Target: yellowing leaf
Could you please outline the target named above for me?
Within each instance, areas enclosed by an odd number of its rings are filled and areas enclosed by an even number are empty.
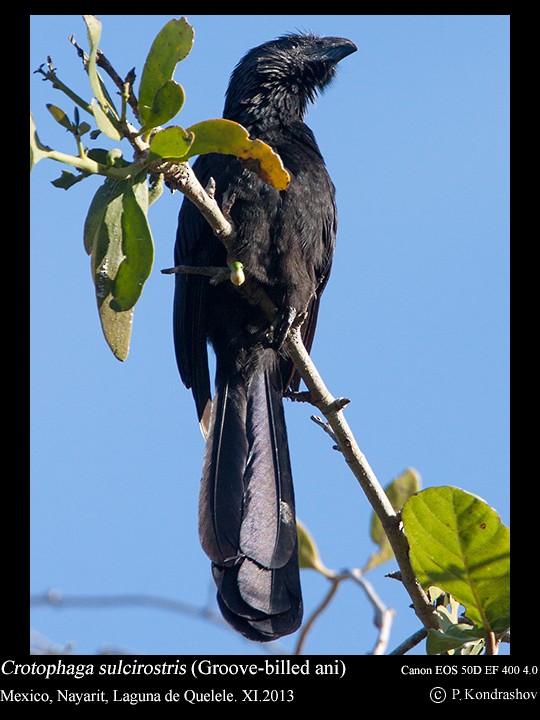
[[[73,126],[66,114],[61,108],[50,103],[45,105],[55,120],[65,128],[68,130],[72,130]]]
[[[301,568],[316,570],[327,577],[332,575],[331,571],[326,568],[322,561],[316,544],[312,536],[306,527],[297,518],[296,525],[297,524],[299,564]]]
[[[290,176],[284,167],[280,157],[269,145],[258,139],[250,139],[248,131],[238,123],[225,119],[215,119],[200,122],[190,127],[186,130],[194,134],[195,138],[186,156],[181,159],[184,161],[195,155],[214,153],[230,154],[250,162],[249,167],[259,175],[262,180],[279,190],[286,190],[290,181]]]

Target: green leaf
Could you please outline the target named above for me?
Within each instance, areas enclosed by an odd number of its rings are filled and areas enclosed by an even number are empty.
[[[68,130],[73,131],[73,126],[66,113],[59,107],[49,103],[45,105],[55,120],[61,125]]]
[[[187,153],[180,161],[184,161],[195,155],[214,153],[232,154],[247,161],[249,169],[257,173],[263,181],[273,186],[278,190],[286,190],[290,181],[290,177],[284,167],[280,158],[269,145],[258,139],[250,139],[248,131],[236,122],[224,119],[213,119],[198,123],[188,128],[187,132],[194,134],[195,138]]]
[[[87,28],[87,32],[90,50],[87,66],[87,70],[91,87],[95,97],[103,109],[107,108],[109,104],[104,94],[101,81],[98,73],[96,60],[99,43],[101,36],[102,25],[98,18],[93,15],[82,15]]]
[[[89,158],[103,165],[109,166],[122,167],[129,165],[129,162],[123,159],[121,149],[115,148],[109,150],[102,148],[91,148],[87,154]]]
[[[122,137],[110,119],[109,112],[114,110],[111,100],[105,93],[103,83],[97,69],[97,57],[98,47],[101,36],[101,22],[94,15],[82,15],[87,27],[87,31],[90,50],[87,66],[87,71],[90,83],[95,99],[93,98],[90,103],[98,128],[113,140],[120,140]]]
[[[90,103],[95,120],[99,130],[113,140],[118,141],[122,139],[122,136],[111,121],[106,113],[102,109],[96,98],[92,98]]]
[[[30,172],[36,163],[40,160],[47,157],[51,149],[40,142],[36,130],[34,119],[32,114],[30,114]]]
[[[317,546],[312,536],[306,527],[297,519],[296,523],[297,527],[298,541],[299,564],[301,568],[317,570],[327,577],[333,575],[322,562]]]
[[[163,175],[161,174],[153,178],[153,182],[151,182],[148,192],[148,204],[149,206],[159,199],[163,192],[164,186],[164,182]]]
[[[194,139],[194,135],[187,132],[178,126],[163,129],[157,132],[152,139],[150,143],[150,149],[151,153],[164,159],[173,159],[177,160],[186,156]]]
[[[476,646],[481,639],[483,647],[483,641],[482,634],[478,635],[478,627],[462,624],[458,624],[453,629],[444,632],[431,629],[428,633],[426,641],[426,650],[428,655],[432,655],[444,653],[461,648],[465,645],[471,643]]]
[[[413,469],[409,468],[391,482],[385,489],[385,491],[395,511],[400,511],[408,498],[420,489],[421,483],[420,475]],[[363,573],[391,559],[394,554],[383,528],[382,524],[376,514],[372,513],[370,528],[370,534],[372,541],[379,546],[379,550],[371,555],[363,569]]]
[[[139,110],[142,124],[145,129],[149,129],[169,120],[178,112],[183,103],[183,91],[180,85],[174,82],[175,90],[171,82],[177,63],[186,57],[189,53],[193,44],[194,34],[193,29],[185,18],[170,20],[160,31],[154,40],[145,62],[139,86]],[[166,120],[159,120],[159,117],[169,115]],[[155,97],[159,93],[164,93],[162,97]],[[169,114],[177,107],[173,115]]]
[[[87,177],[89,173],[80,173],[79,175],[75,175],[69,171],[63,170],[60,177],[50,183],[57,188],[66,190],[79,182]]]
[[[411,497],[403,507],[402,514],[404,530],[409,542],[411,564],[420,583],[424,587],[435,585],[449,593],[466,608],[466,615],[472,622],[488,631],[498,633],[506,631],[510,624],[509,591],[509,531],[502,523],[497,513],[480,498],[458,488],[445,486],[429,488]]]
[[[130,185],[123,194],[122,233],[122,249],[124,258],[120,265],[112,287],[113,298],[110,304],[112,309],[116,311],[126,311],[131,309],[139,298],[145,283],[151,271],[154,253],[153,241],[147,218],[148,198],[148,190],[145,182],[139,184],[137,196]]]
[[[469,654],[474,653],[472,646],[476,646],[479,642],[483,648],[484,631],[477,626],[461,622],[458,617],[459,603],[450,597],[449,608],[442,606],[437,607],[440,630],[429,630],[425,647],[428,655],[444,653],[457,654]]]
[[[128,181],[115,181],[107,178],[104,183],[97,191],[90,205],[84,225],[84,248],[91,257],[91,267],[101,325],[104,336],[115,357],[123,362],[128,357],[133,319],[133,308],[124,312],[117,312],[109,305],[112,298],[111,290],[120,265],[124,258],[122,247],[122,229],[123,195],[129,185]]]
[[[448,655],[477,655],[481,654],[485,646],[485,639],[479,639],[479,640],[468,642],[452,651],[449,651]]]
[[[113,148],[107,152],[106,157],[105,164],[110,167],[120,167],[126,164],[125,161],[123,163],[123,151],[119,148]]]
[[[83,121],[82,123],[78,124],[77,128],[78,134],[81,137],[85,134],[89,132],[91,130],[91,126],[86,122]]]
[[[158,126],[164,124],[176,116],[181,109],[184,103],[185,97],[184,88],[173,80],[168,80],[158,89],[154,97],[150,113],[146,113],[146,120],[142,130],[147,130]]]

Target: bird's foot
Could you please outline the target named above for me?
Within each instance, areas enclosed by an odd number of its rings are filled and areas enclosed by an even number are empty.
[[[266,333],[266,340],[269,346],[274,348],[279,351],[283,345],[291,327],[293,326],[298,316],[298,312],[295,308],[287,307],[279,310]]]

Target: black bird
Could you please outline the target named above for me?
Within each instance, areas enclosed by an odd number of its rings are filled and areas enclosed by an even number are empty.
[[[215,286],[202,276],[175,275],[174,330],[176,356],[183,383],[192,390],[201,427],[207,439],[199,504],[199,529],[202,546],[211,560],[223,618],[248,638],[266,642],[296,631],[302,622],[302,609],[293,485],[282,398],[285,389],[298,389],[299,379],[281,348],[290,324],[299,313],[307,313],[301,329],[308,352],[312,344],[320,298],[331,268],[336,236],[335,191],[312,131],[303,122],[308,105],[332,80],[338,62],[358,48],[349,40],[336,37],[317,37],[311,34],[289,34],[250,50],[233,71],[228,87],[223,116],[244,126],[253,138],[264,140],[279,154],[292,180],[287,190],[279,191],[265,183],[242,161],[230,155],[211,154],[198,157],[193,169],[204,187],[213,177],[217,203],[228,203],[236,232],[233,256],[278,305],[280,321],[271,325],[260,309],[249,304],[228,281]],[[226,266],[226,250],[193,204],[185,198],[180,211],[174,263],[195,266]],[[206,344],[210,341],[216,356],[215,395],[212,401]]]

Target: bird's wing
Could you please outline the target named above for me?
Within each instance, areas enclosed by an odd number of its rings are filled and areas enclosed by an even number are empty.
[[[207,335],[205,305],[207,301],[208,278],[203,276],[176,274],[173,312],[174,345],[177,363],[182,380],[187,388],[191,387],[201,428],[205,436],[208,425],[211,395],[207,347]],[[216,264],[215,259],[216,254],[220,249],[209,225],[195,205],[185,197],[180,210],[174,255],[175,265],[202,266]],[[201,156],[194,164],[193,169],[204,188],[211,177],[214,164],[211,159],[217,156]]]
[[[314,295],[308,306],[301,330],[302,339],[307,352],[311,353],[317,322],[321,297],[329,279],[336,242],[337,226],[337,211],[334,199],[331,195],[332,201],[328,207],[328,211],[322,227],[322,238],[324,249],[323,261],[317,271],[319,282]],[[284,384],[284,390],[298,391],[301,380],[300,376],[290,361],[284,360],[281,367]]]

